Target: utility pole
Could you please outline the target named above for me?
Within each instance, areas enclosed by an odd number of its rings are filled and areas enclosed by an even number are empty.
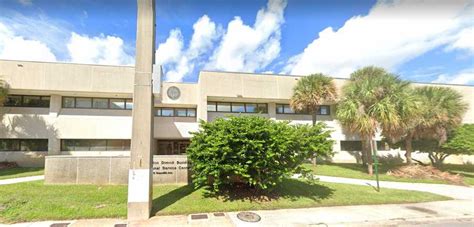
[[[132,112],[132,133],[130,163],[128,186],[128,221],[147,220],[150,216],[152,205],[152,155],[153,133],[153,103],[152,71],[154,61],[155,39],[155,0],[137,0],[138,11],[137,16],[136,55],[134,84],[133,99],[134,104]]]

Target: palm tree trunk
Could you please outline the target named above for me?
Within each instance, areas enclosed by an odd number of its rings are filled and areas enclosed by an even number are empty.
[[[373,174],[373,162],[372,155],[373,153],[372,138],[369,138],[368,141],[369,148],[367,154],[367,167],[368,173],[371,177]]]
[[[405,151],[406,149],[405,155],[406,161],[409,165],[413,164],[412,157],[413,148],[412,145],[413,136],[412,134],[408,134],[405,140]]]

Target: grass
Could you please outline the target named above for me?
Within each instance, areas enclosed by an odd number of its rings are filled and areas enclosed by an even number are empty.
[[[373,176],[368,175],[366,167],[361,164],[349,163],[333,163],[329,164],[318,164],[316,167],[311,164],[305,164],[305,166],[313,170],[314,173],[318,175],[332,176],[352,178],[363,179],[368,179],[375,180],[375,175]],[[379,180],[384,181],[410,182],[413,183],[432,183],[447,184],[448,182],[442,180],[428,179],[423,179],[403,178],[387,175],[387,171],[398,166],[394,165],[383,165],[383,164],[379,166]],[[457,174],[458,173],[464,176],[464,182],[469,185],[474,185],[474,165],[461,165],[445,164],[442,170]]]
[[[213,197],[206,197],[203,189],[194,190],[192,186],[182,186],[170,185],[154,187],[153,212],[159,215],[185,214],[206,212],[248,210],[294,208],[349,205],[370,204],[402,203],[423,202],[449,199],[449,198],[429,193],[388,189],[384,189],[380,192],[376,192],[372,187],[342,184],[326,183],[309,184],[298,180],[286,180],[275,189],[280,197],[269,201],[251,201],[245,198],[233,197],[227,200],[220,199]],[[10,223],[43,220],[55,220],[97,218],[126,218],[127,186],[64,185],[44,185],[42,181],[31,182],[0,186],[0,222],[6,222]]]
[[[44,173],[44,168],[40,167],[14,167],[16,168],[12,168],[4,169],[0,170],[0,180],[7,179],[30,176],[43,175]]]

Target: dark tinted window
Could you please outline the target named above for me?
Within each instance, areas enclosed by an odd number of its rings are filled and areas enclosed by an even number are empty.
[[[0,139],[0,151],[48,151],[48,140],[46,139]]]
[[[50,105],[50,97],[48,96],[43,96],[23,95],[11,95],[6,98],[6,100],[4,104],[5,106],[16,107],[37,107],[48,108]]]

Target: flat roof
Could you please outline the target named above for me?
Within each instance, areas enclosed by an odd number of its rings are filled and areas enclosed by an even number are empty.
[[[0,61],[16,62],[35,63],[57,64],[70,65],[98,66],[99,67],[108,67],[131,68],[136,68],[132,65],[118,65],[96,64],[81,63],[65,62],[52,62],[38,61],[18,60],[0,59]],[[240,72],[230,71],[208,70],[200,70],[199,72],[227,73],[238,74],[252,75],[267,76],[271,76],[294,77],[303,77],[307,75],[294,75],[286,74],[264,73],[260,73]],[[474,87],[474,85],[462,84],[439,83],[425,82],[420,82],[408,80],[412,83],[417,84],[437,85],[460,86]],[[172,82],[164,81],[162,82],[171,83],[196,84],[198,82]],[[349,80],[349,78],[337,77],[331,77],[335,79],[345,80]]]

